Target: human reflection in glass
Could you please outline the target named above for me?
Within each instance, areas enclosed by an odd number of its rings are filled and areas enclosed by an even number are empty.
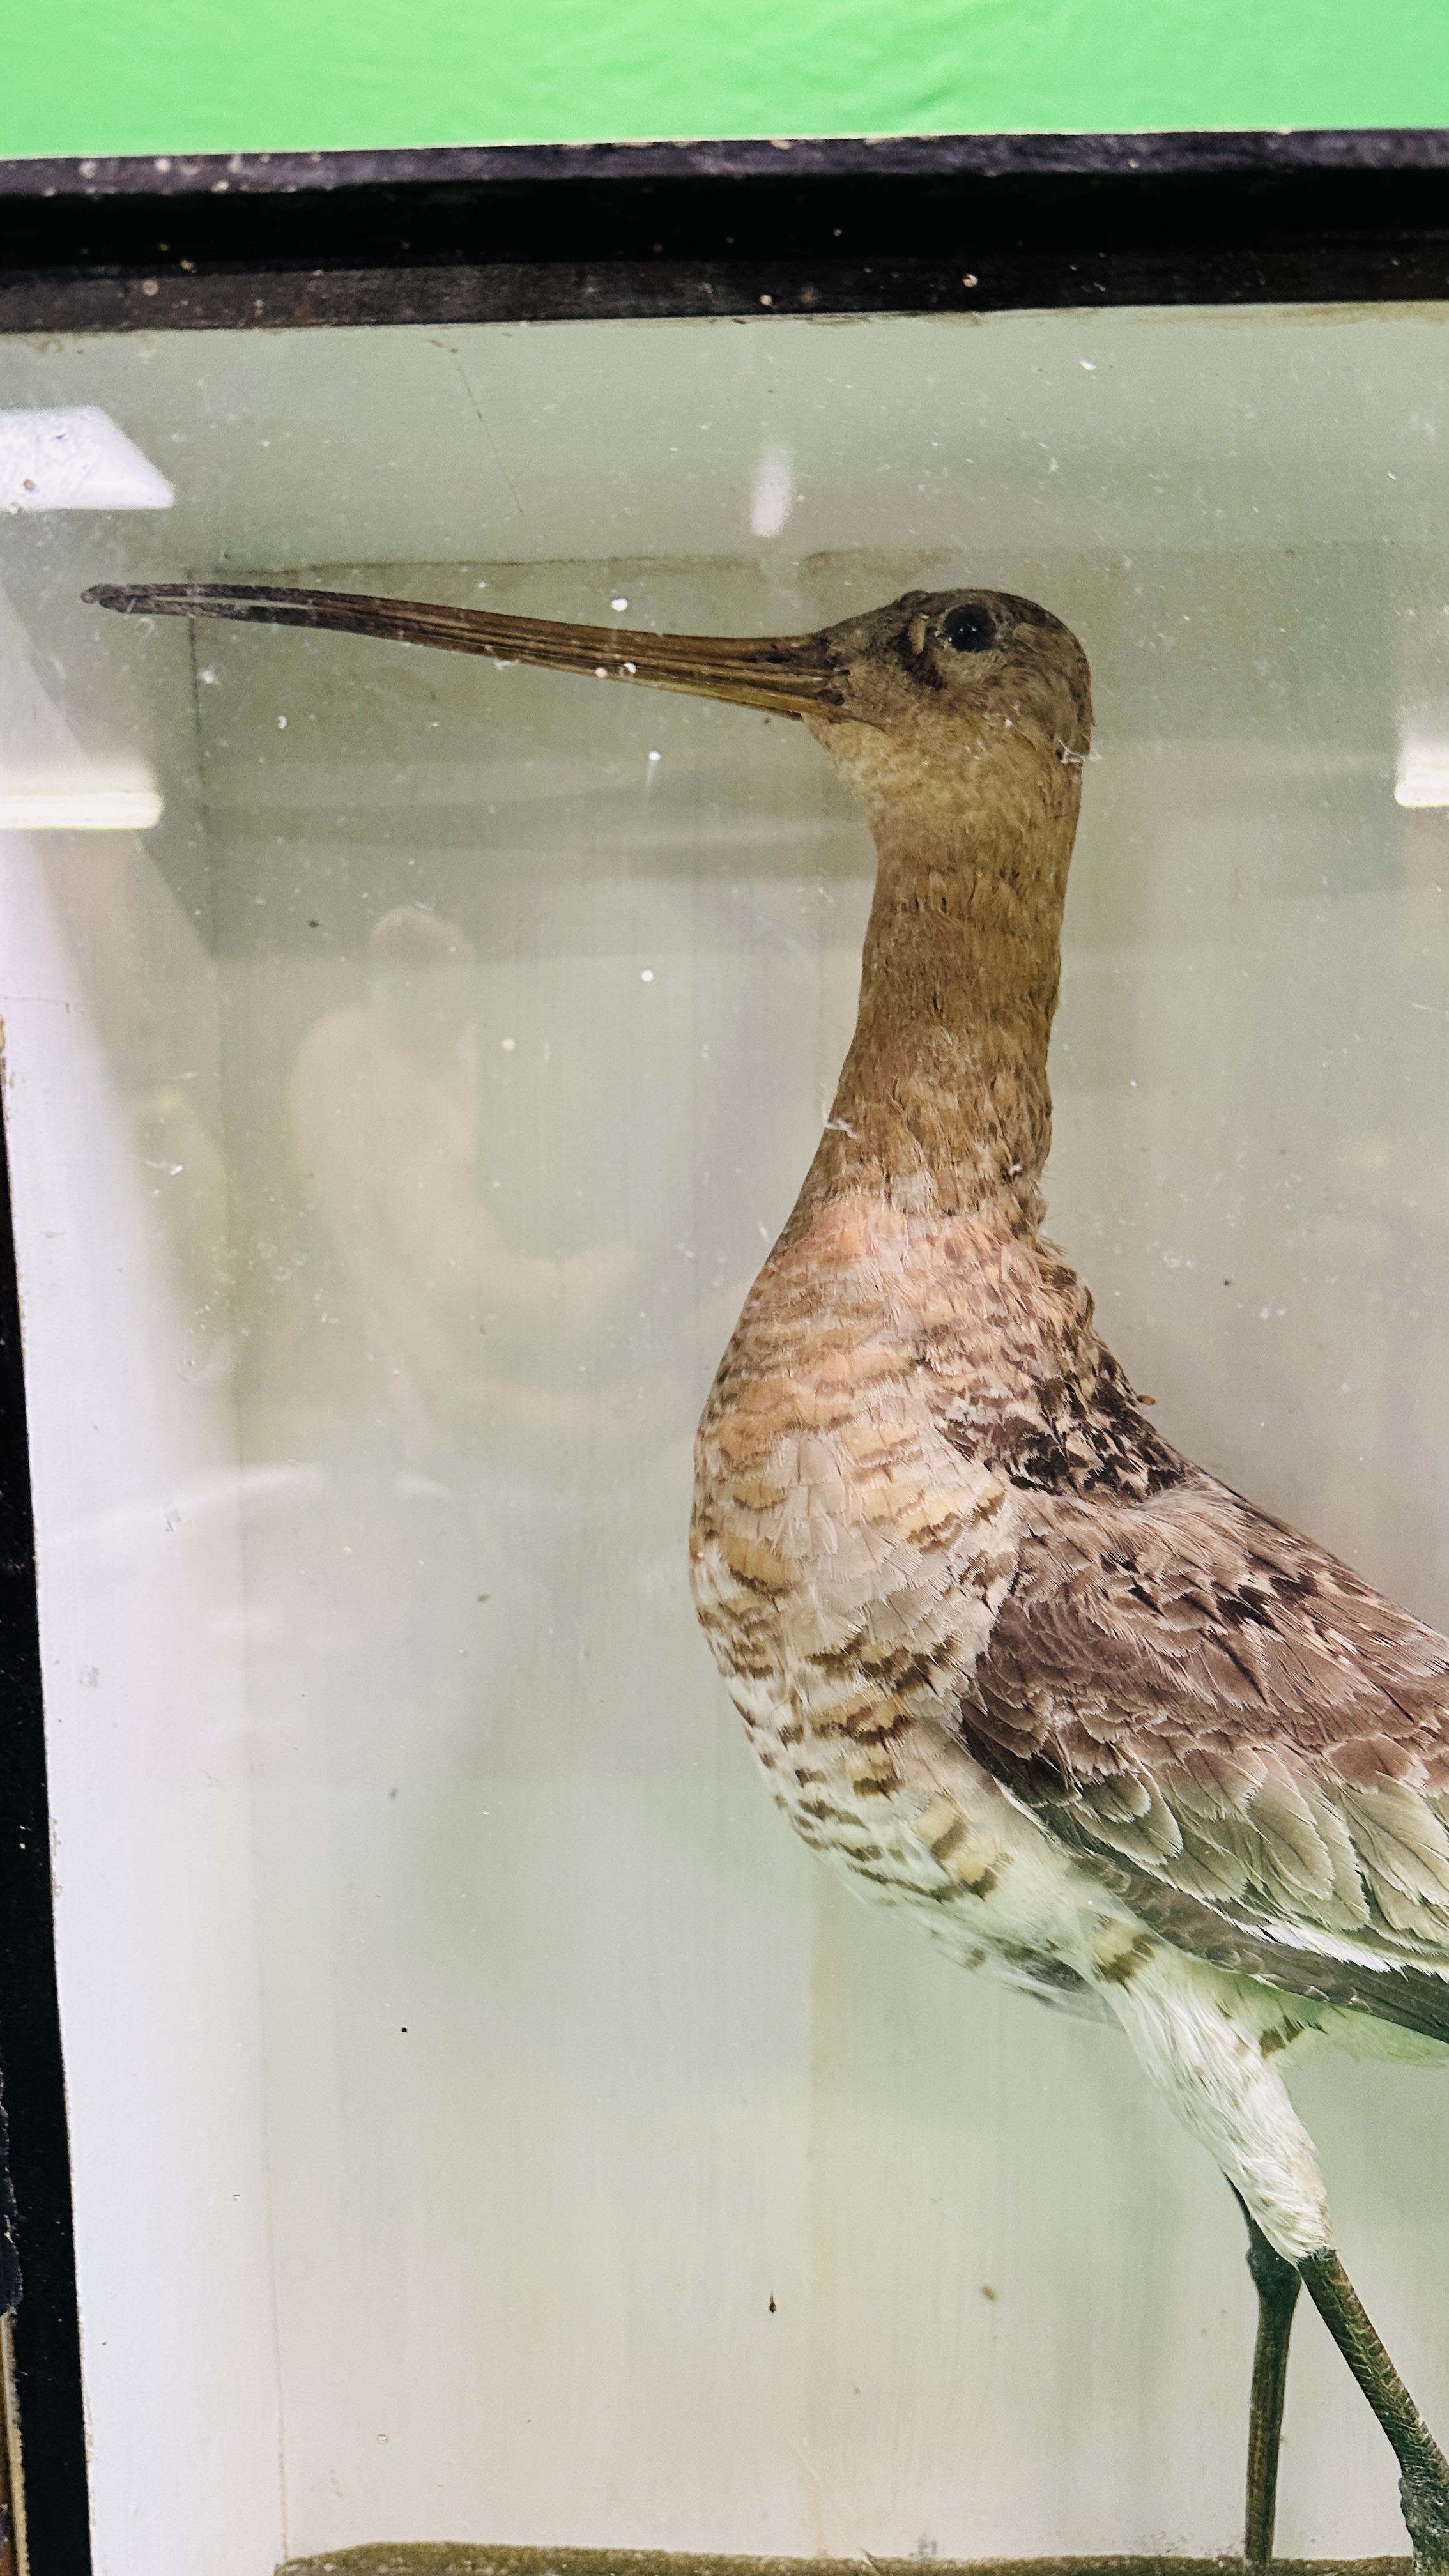
[[[602,1244],[554,1260],[510,1246],[479,1185],[480,1095],[475,947],[459,926],[410,904],[389,911],[370,933],[368,990],[361,1001],[329,1013],[310,1029],[295,1056],[290,1097],[296,1150],[355,1291],[372,1352],[384,1375],[403,1457],[417,1471],[435,1470],[493,1425],[574,1434],[610,1411],[609,1395],[578,1388],[576,1346],[616,1307],[634,1263],[625,1246]]]

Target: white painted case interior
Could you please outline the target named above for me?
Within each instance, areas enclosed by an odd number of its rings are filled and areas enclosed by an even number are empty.
[[[1252,2310],[1236,2210],[1113,2041],[966,1979],[826,1882],[763,1796],[690,1615],[683,1576],[690,1430],[738,1301],[805,1168],[849,1026],[871,859],[864,829],[800,728],[709,705],[329,636],[119,622],[79,605],[90,580],[193,573],[303,578],[559,615],[718,631],[795,631],[910,587],[993,583],[1039,596],[1083,634],[1099,700],[1055,1051],[1051,1220],[1168,1434],[1441,1624],[1449,1619],[1445,812],[1414,801],[1449,757],[1449,540],[1439,448],[1449,404],[1444,315],[1411,311],[190,335],[0,343],[0,408],[99,408],[176,493],[171,509],[29,508],[0,522],[0,748],[160,792],[157,828],[0,837],[0,986],[36,1483],[60,1953],[98,2569],[106,2576],[262,2576],[280,2556],[387,2537],[959,2556],[1236,2545]],[[1302,2080],[1352,2270],[1430,2416],[1448,2420],[1446,2098],[1428,2074],[1323,2060]],[[1279,2541],[1286,2554],[1399,2549],[1392,2462],[1311,2317],[1294,2353]]]

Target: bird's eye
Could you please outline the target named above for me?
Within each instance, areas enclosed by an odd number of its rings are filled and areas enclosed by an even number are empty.
[[[984,608],[971,604],[962,604],[948,613],[942,623],[942,632],[946,641],[959,653],[975,653],[990,649],[997,640],[996,626]]]

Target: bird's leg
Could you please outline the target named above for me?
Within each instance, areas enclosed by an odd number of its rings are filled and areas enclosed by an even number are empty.
[[[1306,2255],[1297,2266],[1306,2287],[1383,2429],[1399,2461],[1401,2507],[1413,2547],[1416,2576],[1449,2576],[1449,2465],[1390,2360],[1335,2251],[1330,2247]]]
[[[1250,2234],[1247,2262],[1258,2296],[1258,2318],[1251,2387],[1246,2489],[1244,2556],[1249,2567],[1266,2567],[1272,2560],[1281,2435],[1291,2326],[1301,2283],[1299,2269],[1270,2244],[1235,2189]]]

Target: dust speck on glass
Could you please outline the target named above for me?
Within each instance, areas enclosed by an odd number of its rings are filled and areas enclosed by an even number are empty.
[[[176,2564],[222,2496],[237,2569],[383,2542],[941,2561],[1238,2549],[1255,2332],[1249,2554],[1267,2554],[1290,2323],[1278,2549],[1449,2565],[1447,2096],[1424,2070],[1449,2059],[1449,1154],[1449,531],[1445,314],[1369,308],[130,335],[0,341],[0,999],[27,1370],[94,2519],[122,2568]],[[1365,2341],[1359,2291],[1414,2396]]]

